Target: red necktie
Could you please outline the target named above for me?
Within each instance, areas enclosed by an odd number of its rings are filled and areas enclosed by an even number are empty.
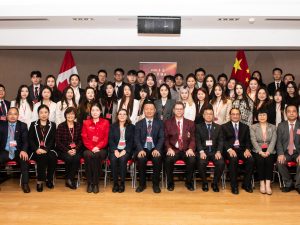
[[[179,150],[182,150],[183,148],[183,143],[181,131],[180,125],[180,121],[177,122],[178,136],[178,144]]]

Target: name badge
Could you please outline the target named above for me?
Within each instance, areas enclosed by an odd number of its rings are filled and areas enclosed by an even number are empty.
[[[212,146],[213,144],[212,140],[206,140],[206,146]]]
[[[187,138],[190,138],[191,137],[190,132],[187,132]]]
[[[97,136],[93,136],[92,139],[93,142],[98,142],[99,138]]]
[[[300,128],[299,130],[298,128],[296,133],[299,135],[300,135]]]
[[[239,147],[240,145],[240,144],[239,140],[235,140],[234,145],[234,147]]]
[[[106,117],[105,115],[106,119],[111,119],[111,115],[112,116],[110,113],[106,113]]]
[[[16,147],[17,145],[17,144],[16,140],[12,140],[14,141],[10,141],[9,144],[10,147]]]
[[[159,119],[163,120],[164,118],[164,116],[163,115],[159,116],[162,118]]]
[[[268,148],[268,144],[267,143],[263,143],[261,146],[262,149],[267,149]]]
[[[45,147],[45,142],[44,141],[40,141],[40,147]]]
[[[1,116],[0,119],[2,121],[6,121],[6,116]]]
[[[146,142],[151,142],[152,144],[153,140],[152,137],[147,136],[149,137],[146,138]]]
[[[126,146],[126,142],[124,141],[119,141],[118,145],[119,147],[123,147]]]
[[[76,144],[74,143],[72,143],[69,145],[71,149],[72,149],[76,148]]]

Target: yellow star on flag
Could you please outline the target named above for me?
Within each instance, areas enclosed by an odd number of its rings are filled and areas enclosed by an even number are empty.
[[[249,82],[249,78],[247,77],[245,81],[246,81],[247,84]]]
[[[250,73],[249,67],[246,71],[248,73]]]
[[[240,64],[242,60],[243,59],[238,60],[236,57],[235,62],[233,66],[235,68],[235,72],[236,74],[237,70],[242,70],[241,66],[240,65]]]

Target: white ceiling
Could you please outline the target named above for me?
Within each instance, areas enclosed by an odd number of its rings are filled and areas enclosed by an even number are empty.
[[[300,0],[287,0],[283,1],[277,0],[246,0],[242,1],[234,0],[186,1],[157,0],[147,1],[129,0],[125,1],[115,0],[106,1],[78,0],[67,1],[59,0],[46,0],[42,1],[32,0],[23,1],[19,0],[0,0],[0,48],[60,48],[133,49],[139,48],[148,49],[225,49],[236,48],[265,49],[300,49],[300,12]],[[181,35],[137,35],[137,16],[150,16],[182,16],[182,22]],[[92,19],[85,21],[84,19],[75,21],[74,18],[87,18]],[[249,24],[249,19],[255,21]],[[270,21],[266,19],[276,19]],[[41,21],[33,19],[42,19]]]

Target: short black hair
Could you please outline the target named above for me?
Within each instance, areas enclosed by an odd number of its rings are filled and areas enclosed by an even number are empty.
[[[143,105],[143,110],[146,104],[147,105],[153,105],[156,110],[156,107],[153,101],[149,99],[145,99]]]
[[[220,76],[219,74],[217,79],[219,82],[220,78],[226,78],[224,79],[228,80],[228,78],[226,74],[225,73],[221,73]]]
[[[277,67],[273,69],[272,72],[273,73],[276,71],[280,71],[281,75],[283,73],[282,69]]]
[[[127,73],[127,75],[130,75],[137,76],[137,71],[135,70],[129,70]]]
[[[205,76],[206,74],[206,72],[204,68],[199,68],[195,70],[195,75],[199,72],[203,72]]]
[[[290,107],[295,107],[298,114],[298,109],[297,105],[293,104],[288,104],[285,109],[286,112],[289,106]]]
[[[98,70],[97,74],[99,75],[99,73],[105,73],[105,74],[107,78],[107,71],[103,69],[99,69],[101,70]]]
[[[167,80],[170,80],[174,82],[175,84],[175,80],[174,76],[170,75],[166,75],[165,77],[164,75],[164,82],[166,83]]]
[[[144,70],[140,70],[136,72],[138,73],[136,74],[143,73],[145,76],[146,74]]]
[[[65,110],[64,115],[65,120],[67,115],[68,114],[72,112],[76,115],[75,116],[76,119],[77,111],[75,107],[69,107]]]
[[[203,110],[204,111],[202,112],[207,111],[209,110],[214,111],[213,108],[214,107],[210,104],[208,104]]]
[[[41,109],[45,108],[49,113],[50,111],[50,110],[48,106],[44,104],[43,104],[39,106],[37,112],[38,110],[38,114],[39,113]]]
[[[114,74],[117,72],[121,72],[123,76],[125,72],[124,71],[122,68],[117,68],[114,70]]]
[[[4,85],[2,84],[0,84],[0,88],[3,88],[5,92],[5,90],[6,90]]]
[[[174,75],[174,79],[178,78],[176,77],[182,77],[180,78],[184,79],[184,76],[180,73],[178,73]]]
[[[38,71],[32,71],[30,75],[31,78],[35,75],[40,78],[42,77],[42,76],[41,72],[37,70]]]
[[[295,76],[293,74],[289,73],[288,73],[284,75],[283,80],[288,76],[291,76],[294,82],[295,80]]]
[[[99,79],[97,75],[91,74],[87,77],[87,83],[88,83],[93,80],[95,80],[98,84],[99,80]]]

